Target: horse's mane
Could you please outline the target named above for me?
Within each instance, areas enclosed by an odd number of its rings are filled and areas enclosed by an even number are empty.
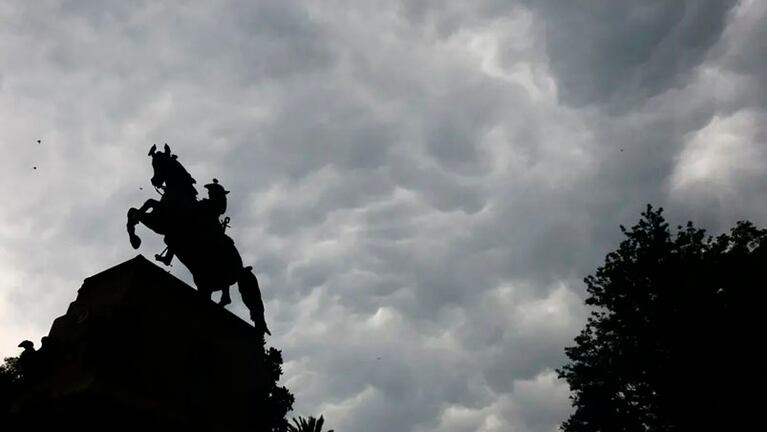
[[[170,177],[175,178],[173,179],[180,183],[176,186],[184,187],[188,187],[194,191],[194,195],[197,195],[197,192],[193,185],[196,184],[196,181],[178,160],[175,155],[171,158],[171,162],[169,166],[170,173]]]

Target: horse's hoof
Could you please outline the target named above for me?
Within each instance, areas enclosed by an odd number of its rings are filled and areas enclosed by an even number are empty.
[[[271,336],[271,333],[266,324],[263,320],[259,320],[257,321],[255,317],[251,316],[251,320],[253,321],[254,325],[254,327],[258,329],[260,331]]]
[[[141,240],[137,235],[133,234],[131,234],[130,237],[130,241],[131,245],[134,249],[138,249],[139,248],[141,244]]]

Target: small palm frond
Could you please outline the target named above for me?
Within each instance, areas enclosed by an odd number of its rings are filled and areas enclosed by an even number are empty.
[[[292,419],[294,425],[288,424],[288,432],[322,432],[322,428],[324,421],[322,414],[319,419],[309,416],[308,419],[300,416]],[[334,432],[332,429],[326,432]]]

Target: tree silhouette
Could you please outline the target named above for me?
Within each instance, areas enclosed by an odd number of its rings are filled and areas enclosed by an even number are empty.
[[[87,393],[77,393],[64,397],[57,398],[55,402],[45,400],[35,403],[33,412],[11,413],[12,406],[25,391],[35,384],[33,380],[34,376],[26,370],[20,357],[8,357],[0,368],[0,430],[44,430],[62,427],[68,429],[76,426],[80,430],[103,430],[103,424],[110,424],[110,430],[122,431],[135,430],[167,430],[175,426],[164,424],[165,419],[148,417],[146,413],[134,410],[131,405],[116,405]],[[264,350],[263,363],[264,372],[263,381],[264,389],[256,406],[253,407],[253,413],[257,418],[257,427],[258,431],[287,432],[290,426],[286,418],[287,412],[291,410],[294,402],[294,396],[286,387],[276,385],[282,373],[282,356],[279,350],[271,347]],[[113,419],[121,419],[118,423]]]
[[[0,367],[0,426],[7,422],[8,413],[12,402],[18,393],[21,379],[21,372],[18,366],[18,357],[6,357],[3,364]]]
[[[3,389],[7,385],[18,382],[22,378],[22,373],[19,367],[19,357],[5,357],[4,362],[0,367],[0,382],[4,385]]]
[[[588,295],[585,303],[593,308],[585,327],[575,339],[575,345],[564,349],[570,361],[557,372],[570,386],[574,412],[561,426],[565,432],[598,431],[643,431],[734,430],[746,422],[745,411],[756,412],[756,399],[748,397],[757,360],[755,344],[757,340],[758,318],[764,309],[764,284],[767,279],[767,231],[755,227],[749,222],[740,222],[728,233],[713,239],[690,222],[672,234],[660,210],[648,205],[638,224],[630,229],[620,228],[625,236],[618,249],[607,255],[604,265],[585,279]]]
[[[268,389],[262,396],[262,412],[266,413],[267,417],[263,422],[265,429],[274,432],[284,432],[288,430],[290,426],[286,418],[287,412],[291,410],[295,399],[291,392],[284,386],[281,387],[277,386],[278,379],[282,374],[282,356],[280,351],[271,346],[265,353],[265,364],[266,368]]]

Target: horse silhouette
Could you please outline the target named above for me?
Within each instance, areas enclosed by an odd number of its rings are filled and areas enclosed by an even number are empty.
[[[257,279],[250,266],[245,267],[232,239],[225,232],[225,225],[217,218],[225,212],[227,191],[214,179],[214,183],[206,185],[209,195],[207,199],[197,200],[196,182],[171,151],[166,143],[163,152],[157,151],[156,144],[152,146],[148,154],[152,159],[153,175],[150,182],[162,195],[160,200],[149,199],[139,208],[129,208],[127,216],[127,228],[133,249],[140,247],[141,241],[134,229],[139,222],[156,233],[164,236],[164,242],[168,246],[166,255],[155,255],[157,260],[169,266],[174,254],[189,269],[199,292],[211,300],[213,291],[223,291],[219,302],[223,307],[231,302],[229,287],[237,282],[242,301],[250,311],[250,317],[259,332],[270,334],[264,319],[264,308]]]

